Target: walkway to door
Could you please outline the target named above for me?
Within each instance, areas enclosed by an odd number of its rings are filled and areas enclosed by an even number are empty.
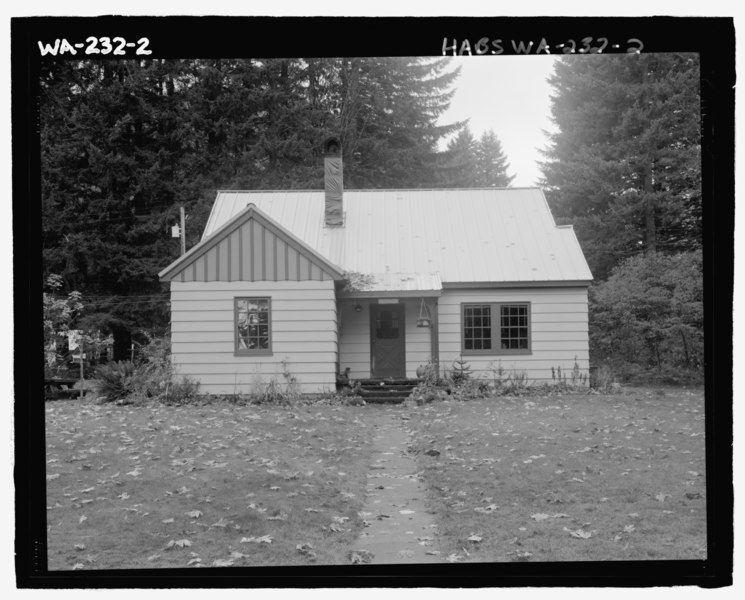
[[[390,406],[372,407],[368,406],[367,411],[376,424],[377,432],[375,438],[371,466],[368,476],[367,495],[362,515],[367,524],[353,548],[361,562],[370,562],[374,564],[426,563],[444,561],[436,545],[436,525],[425,504],[425,489],[416,474],[416,462],[407,452],[408,435],[405,414],[403,408]]]

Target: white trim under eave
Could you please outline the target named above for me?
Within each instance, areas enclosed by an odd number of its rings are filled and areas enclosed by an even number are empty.
[[[410,298],[433,297],[440,297],[443,290],[406,290],[404,291],[360,291],[348,293],[344,293],[337,296],[337,299],[341,301],[344,300],[386,298]]]

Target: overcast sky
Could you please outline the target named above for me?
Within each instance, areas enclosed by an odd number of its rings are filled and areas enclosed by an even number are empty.
[[[541,130],[553,130],[549,117],[551,88],[546,81],[553,69],[556,56],[527,56],[471,56],[449,58],[454,64],[462,67],[460,76],[455,83],[456,91],[449,110],[442,115],[440,122],[445,123],[468,119],[472,133],[477,139],[485,130],[492,129],[500,140],[510,165],[507,173],[516,175],[512,186],[534,186],[541,175],[536,161],[542,159],[537,149],[546,147],[547,139]]]

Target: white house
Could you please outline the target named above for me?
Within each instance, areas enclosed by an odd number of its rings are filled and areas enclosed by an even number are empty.
[[[171,287],[172,360],[181,373],[201,381],[201,390],[211,393],[247,393],[258,380],[284,382],[283,373],[291,373],[305,393],[335,389],[336,375],[349,367],[351,378],[414,378],[418,367],[431,361],[447,371],[457,359],[467,360],[475,377],[498,368],[525,375],[532,382],[551,381],[553,369],[589,371],[587,289],[592,277],[572,227],[556,225],[540,188],[472,189],[343,190],[341,157],[333,139],[325,147],[326,190],[322,191],[218,191],[201,242],[159,274]]]

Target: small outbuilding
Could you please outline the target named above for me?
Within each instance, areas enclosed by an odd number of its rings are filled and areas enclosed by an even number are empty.
[[[593,279],[572,227],[556,225],[540,188],[343,190],[339,141],[326,142],[325,167],[326,183],[323,191],[219,191],[200,242],[159,274],[171,287],[172,359],[180,373],[200,381],[202,391],[221,394],[250,393],[257,383],[292,379],[307,393],[334,390],[338,374],[348,370],[350,379],[414,379],[418,368],[429,363],[438,365],[441,374],[459,360],[468,361],[473,376],[502,372],[535,382],[552,382],[557,369],[586,376],[589,368],[587,287]]]

